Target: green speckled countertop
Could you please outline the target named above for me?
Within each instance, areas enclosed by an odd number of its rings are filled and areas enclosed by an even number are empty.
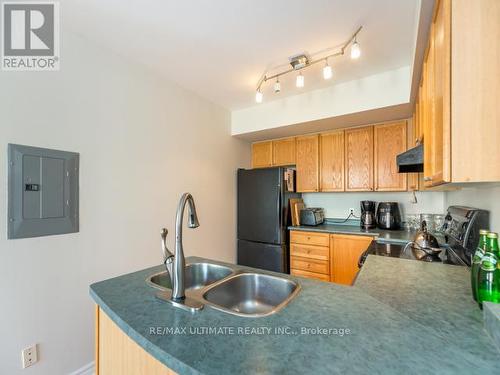
[[[484,322],[485,328],[495,343],[498,349],[500,350],[500,304],[488,302],[483,303]]]
[[[334,224],[328,223],[315,226],[289,226],[288,230],[294,230],[316,232],[339,234],[363,235],[376,237],[377,242],[384,243],[394,243],[405,244],[412,241],[415,235],[415,231],[397,230],[370,229],[368,230],[363,229],[358,225]]]
[[[489,374],[498,373],[497,361],[499,353],[482,329],[481,312],[467,298],[465,287],[468,282],[465,269],[455,266],[440,265],[369,255],[355,286],[350,287],[284,275],[300,282],[302,289],[296,298],[282,310],[272,316],[250,319],[227,314],[207,307],[194,316],[155,298],[156,290],[144,283],[147,277],[164,269],[162,265],[93,284],[90,288],[90,294],[99,305],[123,331],[154,357],[180,374],[289,374],[303,373],[326,374],[412,374],[431,373],[470,374],[474,373]],[[191,329],[201,327],[231,327],[236,330],[241,327],[270,329],[272,334],[190,334]],[[348,329],[350,334],[302,334],[302,327],[319,327],[333,329]],[[150,333],[153,327],[176,328],[187,327],[187,334],[154,335]],[[276,334],[275,327],[288,327],[287,334]],[[187,262],[205,261],[201,258],[190,257]]]

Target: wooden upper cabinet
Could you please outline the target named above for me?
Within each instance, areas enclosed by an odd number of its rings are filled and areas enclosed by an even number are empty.
[[[452,124],[451,139],[452,170],[451,175],[453,183],[500,181],[500,73],[500,0],[482,0],[478,1],[454,0],[451,3],[452,26],[451,113]],[[449,0],[444,1],[445,43],[448,35]],[[446,159],[449,155],[446,147],[449,135],[445,131],[444,156],[445,167],[449,164]],[[440,15],[436,19],[436,28],[441,29]],[[445,126],[448,121],[445,115]],[[449,51],[446,48],[445,57]]]
[[[287,138],[285,139],[276,140],[272,142],[273,162],[273,166],[277,166],[294,165],[295,163],[296,151],[295,142],[295,138]]]
[[[403,191],[407,189],[407,174],[398,172],[396,160],[397,155],[407,150],[407,124],[405,120],[399,122],[374,126],[374,134],[375,186],[375,191]]]
[[[297,173],[296,177],[297,183],[297,192],[315,192],[319,191],[319,135],[310,135],[308,136],[296,137],[296,169]]]
[[[271,167],[273,162],[272,141],[267,141],[263,142],[252,143],[252,167],[255,168]]]
[[[344,180],[344,149],[345,145],[344,138],[344,130],[334,132],[321,134],[320,135],[320,191],[325,192],[344,191],[345,187]]]
[[[365,236],[345,235],[335,234],[330,236],[330,279],[334,282],[351,286],[359,270],[358,263],[359,258],[363,252],[367,249],[374,237],[369,236]]]
[[[345,167],[346,191],[369,191],[373,190],[373,126],[368,127],[349,129],[345,131]]]
[[[426,78],[428,82],[427,90],[428,98],[428,122],[424,129],[425,135],[424,148],[425,152],[424,179],[426,186],[434,186],[451,181],[451,127],[450,112],[451,76],[451,0],[439,0],[431,27],[429,48],[427,59],[428,70]]]

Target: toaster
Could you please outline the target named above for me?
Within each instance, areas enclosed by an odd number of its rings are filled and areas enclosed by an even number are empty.
[[[305,208],[300,211],[300,225],[302,225],[315,226],[323,223],[324,221],[324,210],[321,208]]]

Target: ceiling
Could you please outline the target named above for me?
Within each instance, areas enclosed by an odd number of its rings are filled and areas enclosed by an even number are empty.
[[[210,100],[231,110],[253,106],[255,87],[262,74],[274,67],[287,63],[289,56],[302,52],[314,54],[343,44],[359,26],[364,26],[358,38],[362,51],[361,59],[352,62],[347,55],[331,60],[335,79],[325,82],[321,76],[321,63],[304,71],[306,86],[302,89],[294,88],[294,75],[281,79],[282,92],[274,95],[269,82],[264,90],[265,101],[271,100],[330,85],[413,64],[420,0],[192,0],[176,1],[154,0],[131,1],[119,0],[65,0],[61,7],[61,19],[63,27],[123,56],[145,65],[170,80]]]

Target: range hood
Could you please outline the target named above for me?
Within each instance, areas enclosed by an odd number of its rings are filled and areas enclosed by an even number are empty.
[[[424,168],[423,164],[424,160],[423,156],[424,154],[423,144],[421,142],[419,145],[400,154],[396,156],[396,160],[398,168],[398,173],[410,173],[423,172]]]

